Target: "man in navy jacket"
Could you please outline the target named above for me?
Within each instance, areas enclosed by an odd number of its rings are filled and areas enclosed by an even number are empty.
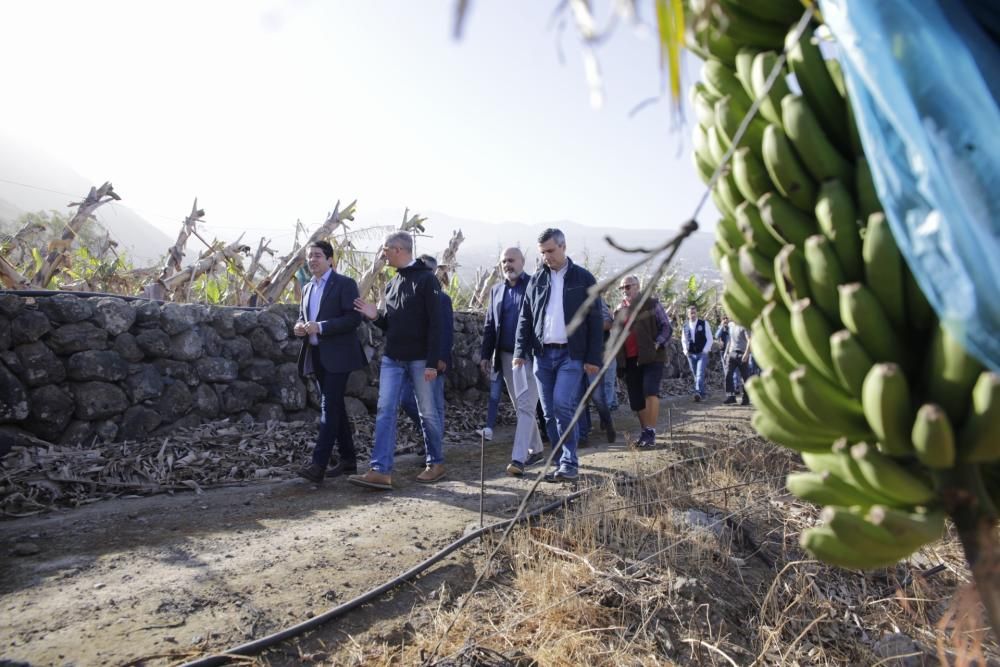
[[[534,356],[534,373],[550,438],[554,446],[564,436],[562,453],[556,469],[546,475],[546,480],[554,482],[573,481],[578,477],[577,429],[568,427],[577,406],[578,391],[584,373],[594,374],[599,371],[603,354],[602,319],[599,307],[591,306],[586,313],[583,324],[569,335],[567,327],[588,296],[588,289],[597,282],[586,269],[576,265],[566,256],[565,237],[562,231],[549,227],[538,237],[538,247],[543,259],[543,268],[533,275],[526,288],[519,320],[512,365],[515,369],[524,366],[530,357]]]
[[[354,301],[358,296],[358,285],[353,279],[336,273],[333,267],[333,248],[328,241],[317,241],[306,248],[308,268],[313,277],[304,287],[298,319],[293,328],[294,334],[304,340],[298,360],[300,374],[314,376],[322,393],[320,428],[311,463],[300,470],[299,475],[315,483],[320,483],[325,476],[356,473],[356,458],[351,426],[345,410],[344,393],[349,373],[365,365],[364,353],[356,332],[362,317],[354,310]],[[334,443],[338,446],[338,463],[327,470]]]
[[[501,256],[501,265],[505,280],[491,288],[491,300],[486,315],[481,350],[482,370],[489,375],[491,371],[499,371],[502,375],[512,402],[516,410],[516,427],[511,461],[507,468],[508,475],[519,476],[523,474],[526,466],[541,461],[543,446],[535,414],[538,401],[537,385],[533,377],[527,378],[527,367],[523,366],[517,370],[512,367],[518,323],[526,289],[532,275],[523,272],[524,256],[519,248],[512,247],[505,250]],[[515,381],[514,373],[519,373],[522,377]]]

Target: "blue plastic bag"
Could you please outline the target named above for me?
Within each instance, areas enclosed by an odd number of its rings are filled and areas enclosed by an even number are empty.
[[[819,0],[823,18],[838,42],[839,54],[858,127],[879,197],[898,245],[914,275],[940,319],[974,356],[995,372],[1000,372],[1000,123],[1000,52],[957,0]]]

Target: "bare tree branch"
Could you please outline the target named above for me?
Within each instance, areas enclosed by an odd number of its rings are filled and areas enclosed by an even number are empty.
[[[458,268],[457,257],[458,248],[465,239],[460,228],[454,231],[451,239],[447,247],[442,253],[441,259],[438,264],[435,274],[443,286],[447,288],[450,283],[450,273],[452,273]]]
[[[274,303],[284,291],[287,284],[304,264],[305,260],[302,252],[295,250],[283,259],[271,273],[258,284],[257,288],[262,295],[265,303]],[[357,200],[353,201],[341,212],[339,199],[333,211],[329,214],[326,220],[310,237],[306,244],[330,238],[336,229],[344,224],[344,220],[353,221]]]
[[[99,188],[92,188],[84,201],[71,203],[70,206],[77,206],[77,212],[67,224],[60,240],[53,242],[52,247],[39,270],[31,280],[31,284],[37,287],[46,288],[57,271],[67,262],[69,249],[87,221],[93,218],[93,212],[102,205],[113,200],[121,200],[113,190],[111,182],[106,182]]]
[[[372,299],[368,298],[376,284],[376,278],[381,274],[385,264],[385,259],[380,250],[374,260],[359,280],[359,293],[361,297],[377,303],[381,300],[382,286],[380,282],[377,294],[371,294]],[[412,233],[416,231],[423,232],[426,219],[416,214],[409,216],[409,209],[405,208],[403,218],[398,230]]]

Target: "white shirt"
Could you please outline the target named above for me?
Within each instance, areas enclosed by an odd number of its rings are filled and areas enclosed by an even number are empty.
[[[563,302],[564,280],[569,264],[568,260],[560,270],[550,270],[550,280],[549,299],[544,313],[543,332],[542,344],[566,344],[568,340]]]
[[[326,271],[320,278],[313,277],[309,298],[307,317],[312,320],[317,322],[321,333],[323,325],[316,320],[325,287],[332,273],[332,268]],[[311,345],[319,345],[318,334],[310,334],[309,341]]]

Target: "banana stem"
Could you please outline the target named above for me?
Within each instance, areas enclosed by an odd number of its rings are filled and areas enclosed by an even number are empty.
[[[949,481],[942,490],[946,510],[954,522],[979,596],[984,606],[988,621],[996,638],[1000,639],[1000,538],[997,511],[987,491],[978,466],[966,465],[955,468]]]

